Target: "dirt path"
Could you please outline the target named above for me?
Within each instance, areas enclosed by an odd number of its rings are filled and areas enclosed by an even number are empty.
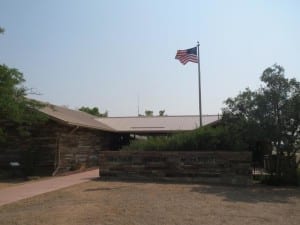
[[[89,171],[75,174],[66,176],[56,177],[51,178],[46,180],[39,181],[27,183],[6,188],[0,190],[0,206],[31,197],[56,190],[67,187],[77,184],[89,181],[94,178],[97,178],[99,174],[99,169]]]

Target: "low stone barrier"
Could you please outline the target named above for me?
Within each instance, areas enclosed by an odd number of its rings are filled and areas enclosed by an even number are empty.
[[[102,151],[99,156],[99,163],[100,167],[99,174],[101,178],[138,179],[177,181],[192,182],[224,184],[241,185],[250,185],[252,180],[251,165],[252,152],[240,152],[210,151],[200,152],[190,151],[188,152],[184,151],[180,152],[168,151],[161,152],[157,151]]]

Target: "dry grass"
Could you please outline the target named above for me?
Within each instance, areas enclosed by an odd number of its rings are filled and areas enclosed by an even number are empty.
[[[139,225],[178,224],[208,224],[213,225],[224,224],[286,224],[293,225],[300,224],[300,190],[295,188],[277,188],[255,187],[247,188],[201,185],[193,184],[138,183],[125,182],[93,181],[39,196],[0,207],[0,224],[29,225],[41,224],[46,225],[84,225],[135,224]]]
[[[21,184],[25,182],[24,179],[15,179],[11,180],[0,180],[0,189],[9,188],[7,187],[12,187],[12,186]]]
[[[45,176],[43,177],[28,177],[27,179],[21,178],[4,179],[0,179],[0,189],[2,189],[10,187],[17,185],[33,182],[44,180],[51,178],[53,178],[49,176]]]
[[[13,186],[15,184],[11,184],[13,183],[2,181],[4,182],[0,182],[0,189],[2,189]]]

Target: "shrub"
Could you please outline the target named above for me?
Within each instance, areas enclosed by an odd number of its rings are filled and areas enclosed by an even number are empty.
[[[230,133],[229,130],[224,127],[203,127],[189,132],[185,132],[177,134],[170,136],[150,137],[146,140],[136,140],[132,141],[130,145],[123,148],[123,150],[130,150],[153,151],[186,151],[221,150],[245,150],[248,146]]]

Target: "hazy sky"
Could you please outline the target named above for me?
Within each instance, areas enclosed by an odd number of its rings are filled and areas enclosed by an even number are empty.
[[[174,59],[177,50],[194,47],[200,41],[200,50],[203,114],[220,114],[224,99],[234,96],[247,87],[255,89],[260,86],[259,77],[265,68],[277,63],[285,67],[287,77],[295,77],[300,81],[300,1],[278,0],[195,1],[139,0],[94,0],[47,0],[0,0],[0,25],[6,29],[5,34],[0,36],[0,63],[19,69],[24,74],[27,85],[43,95],[33,97],[58,105],[66,105],[73,109],[82,106],[97,106],[102,111],[108,110],[110,116],[118,116],[137,115],[138,97],[142,114],[147,108],[157,114],[159,110],[164,109],[168,115],[198,114],[198,85],[197,64],[189,63],[184,66]]]

